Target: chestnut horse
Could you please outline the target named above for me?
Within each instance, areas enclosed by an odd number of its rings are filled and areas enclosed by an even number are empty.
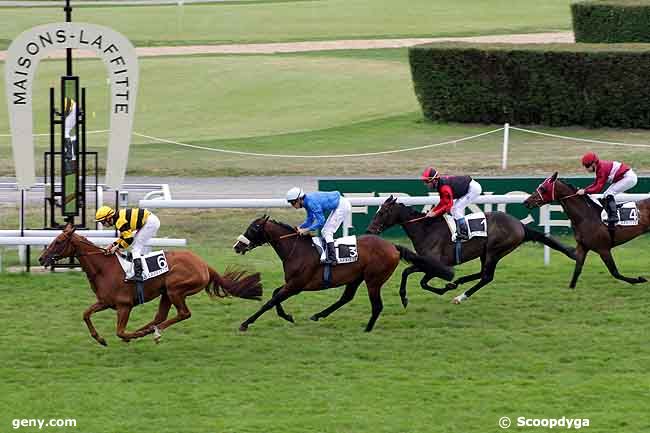
[[[634,226],[616,226],[611,234],[607,226],[601,222],[601,214],[602,208],[586,195],[582,196],[576,194],[577,188],[558,179],[557,171],[547,179],[523,203],[529,208],[537,207],[558,200],[564,211],[571,221],[577,243],[576,262],[570,288],[575,288],[579,276],[588,252],[592,250],[598,253],[613,277],[631,284],[636,284],[646,282],[644,277],[632,278],[621,275],[618,270],[611,252],[612,248],[627,242],[650,230],[650,199],[640,200],[637,204],[639,215],[639,224]]]
[[[286,283],[274,290],[272,298],[257,312],[241,324],[240,331],[246,331],[251,324],[266,311],[275,307],[278,315],[288,321],[294,323],[293,317],[285,313],[281,303],[285,300],[303,291],[314,291],[326,289],[323,277],[324,269],[310,236],[299,236],[294,227],[271,220],[266,215],[253,221],[233,247],[236,253],[243,254],[266,243],[270,244],[282,261]],[[373,235],[365,235],[357,238],[357,248],[358,258],[356,262],[336,265],[331,268],[331,287],[346,286],[341,298],[329,307],[311,317],[315,321],[326,317],[352,300],[360,284],[365,280],[372,309],[372,315],[364,331],[370,332],[383,308],[380,289],[393,273],[401,259],[411,263],[431,274],[449,280],[453,279],[453,270],[432,259],[418,256],[408,249],[391,243]]]
[[[144,284],[145,303],[161,296],[158,312],[154,319],[134,332],[127,332],[126,328],[130,313],[135,304],[136,294],[135,282],[124,282],[124,273],[116,255],[106,255],[106,250],[95,245],[75,232],[75,228],[68,224],[61,234],[57,236],[39,258],[39,262],[46,267],[65,257],[77,257],[98,300],[84,312],[83,317],[92,337],[100,344],[106,346],[106,340],[98,334],[90,318],[93,313],[109,308],[117,310],[117,336],[126,342],[155,332],[156,343],[160,338],[160,331],[176,323],[190,318],[191,313],[185,302],[185,298],[204,290],[212,297],[232,296],[249,299],[260,299],[262,292],[259,273],[248,275],[242,271],[230,272],[220,275],[199,257],[189,251],[174,251],[165,253],[169,269],[166,273],[148,280]],[[166,319],[172,304],[177,309],[177,315],[170,319]]]
[[[463,243],[460,257],[456,257],[455,244],[451,242],[451,235],[447,224],[442,217],[430,218],[413,208],[397,202],[397,198],[391,196],[381,206],[368,227],[367,232],[377,234],[392,226],[400,224],[414,245],[417,254],[435,258],[447,265],[461,264],[480,257],[482,269],[477,273],[462,277],[442,288],[431,287],[427,283],[434,277],[425,273],[420,282],[421,288],[440,295],[454,289],[459,285],[470,281],[479,280],[473,287],[453,299],[453,303],[458,304],[492,281],[498,262],[522,244],[529,241],[539,242],[552,248],[575,260],[575,250],[562,244],[553,238],[530,228],[523,224],[516,218],[503,212],[486,212],[487,237],[474,238]],[[400,293],[404,307],[409,303],[406,294],[406,282],[410,273],[422,271],[414,267],[409,267],[403,271]]]

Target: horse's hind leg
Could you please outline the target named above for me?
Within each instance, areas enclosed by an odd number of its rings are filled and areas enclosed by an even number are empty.
[[[137,335],[134,333],[130,333],[126,332],[126,328],[129,318],[130,312],[133,306],[129,305],[121,305],[117,307],[117,326],[116,335],[121,338],[124,342],[128,342],[132,339],[140,337],[142,335]]]
[[[363,278],[360,278],[346,285],[344,291],[339,300],[338,300],[330,306],[323,310],[311,316],[310,319],[317,322],[320,318],[324,318],[328,316],[332,313],[351,301],[354,297],[359,286],[363,282]]]
[[[371,332],[375,324],[375,323],[383,309],[383,304],[380,292],[381,284],[377,285],[373,285],[366,282],[368,289],[368,293],[371,304],[372,310],[371,317],[365,329],[365,332]]]
[[[604,250],[599,252],[600,257],[606,265],[611,275],[615,278],[626,282],[631,284],[635,284],[647,282],[647,280],[643,277],[634,278],[626,277],[620,274],[618,270],[614,260],[611,254],[611,250]]]
[[[482,272],[476,272],[478,273],[468,275],[461,277],[445,286],[445,290],[447,291],[456,289],[459,285],[472,281],[476,280],[481,278],[482,274]]]
[[[83,318],[89,330],[92,337],[100,344],[104,346],[107,346],[105,339],[99,335],[94,326],[90,318],[90,316],[96,312],[102,311],[110,307],[108,305],[98,302],[97,302],[84,311]]]
[[[161,331],[178,322],[189,319],[191,317],[191,313],[186,304],[186,293],[179,294],[175,293],[173,294],[169,294],[169,299],[176,309],[177,315],[164,321],[149,331],[144,331],[145,335],[152,332],[155,332],[155,341],[158,342],[160,338],[160,331]]]
[[[156,315],[152,321],[146,324],[135,331],[137,333],[144,331],[153,331],[153,326],[157,325],[161,323],[167,319],[169,311],[172,305],[170,300],[167,294],[163,293],[160,301],[158,311]]]
[[[281,303],[279,303],[275,306],[277,315],[285,320],[286,320],[292,323],[295,323],[293,318],[291,314],[286,313]],[[273,291],[272,296],[273,297],[281,290],[283,286],[280,286]]]

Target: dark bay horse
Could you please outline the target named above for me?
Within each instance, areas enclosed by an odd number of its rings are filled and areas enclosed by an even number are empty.
[[[499,260],[527,241],[541,242],[575,260],[575,250],[562,244],[554,239],[529,228],[514,217],[502,212],[489,212],[485,214],[487,219],[487,237],[475,238],[463,243],[460,260],[456,260],[455,243],[451,243],[451,235],[447,224],[443,217],[426,218],[425,214],[401,203],[391,196],[381,206],[368,227],[367,232],[377,234],[392,226],[400,224],[412,242],[417,254],[434,258],[449,266],[464,263],[477,258],[481,259],[481,270],[477,273],[462,277],[440,289],[427,285],[434,276],[426,273],[419,283],[423,289],[441,295],[463,283],[480,279],[475,285],[461,295],[455,297],[452,302],[458,304],[493,280],[495,269]],[[400,293],[404,307],[409,303],[406,294],[406,285],[408,277],[411,273],[422,271],[414,266],[403,270]]]
[[[96,295],[97,301],[84,312],[83,317],[93,338],[102,345],[107,346],[105,339],[98,334],[90,318],[93,313],[109,308],[117,310],[117,336],[126,342],[155,332],[155,341],[159,340],[161,331],[177,322],[190,318],[191,313],[185,302],[185,298],[204,290],[212,297],[232,296],[249,299],[260,299],[262,292],[259,273],[249,275],[242,271],[230,272],[220,275],[199,257],[189,251],[174,251],[165,253],[169,269],[166,273],[146,281],[144,285],[145,303],[161,296],[158,312],[154,319],[134,332],[127,332],[126,328],[130,313],[135,304],[135,282],[124,282],[124,273],[115,255],[105,255],[105,251],[74,232],[74,227],[69,224],[39,257],[39,262],[45,266],[50,266],[58,260],[67,257],[76,257],[87,276],[91,287]],[[166,319],[172,304],[177,309],[177,315],[170,319]]]
[[[271,299],[262,308],[241,324],[240,331],[246,331],[250,325],[265,312],[274,307],[281,318],[293,323],[293,317],[285,312],[281,304],[285,300],[303,291],[315,291],[325,289],[323,282],[323,266],[309,236],[299,236],[295,228],[283,223],[270,220],[267,215],[253,221],[233,247],[238,254],[243,254],[268,242],[283,262],[285,283],[274,291]],[[332,266],[331,287],[346,286],[341,298],[329,307],[311,317],[315,321],[326,317],[352,300],[360,284],[365,281],[372,308],[372,315],[364,331],[370,332],[383,308],[380,289],[393,273],[401,259],[409,262],[431,274],[449,280],[453,279],[453,270],[430,258],[420,257],[406,248],[391,243],[373,235],[365,235],[357,238],[358,261],[350,263]]]
[[[571,221],[577,243],[576,254],[576,262],[570,288],[575,288],[579,276],[588,252],[592,250],[597,252],[613,277],[631,284],[643,283],[647,281],[644,277],[632,278],[621,275],[618,270],[611,252],[612,248],[627,242],[650,230],[650,199],[640,200],[637,204],[639,215],[639,224],[634,226],[617,226],[611,234],[606,225],[601,222],[601,214],[602,208],[587,196],[580,196],[576,194],[577,188],[558,179],[558,173],[556,172],[542,183],[533,194],[528,197],[524,203],[529,208],[537,207],[558,200]]]

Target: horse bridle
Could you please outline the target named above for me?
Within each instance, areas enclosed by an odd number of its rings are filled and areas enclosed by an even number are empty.
[[[577,196],[578,196],[577,192],[566,196],[562,197],[556,199],[555,194],[555,189],[556,181],[553,181],[552,184],[551,198],[551,202],[556,201],[560,201]],[[542,188],[542,184],[541,184],[537,187],[536,191],[538,194],[541,199],[543,193],[539,190]]]
[[[292,237],[296,237],[293,245],[289,255],[292,255],[295,249],[297,243],[299,232],[295,232],[280,236],[276,239],[271,238],[263,227],[266,225],[267,219],[261,224],[255,227],[255,231],[261,230],[264,236],[264,242],[254,243],[242,234],[237,237],[237,241],[243,243],[248,246],[251,246],[250,250],[259,246],[263,245],[267,243],[271,244],[278,241]]]
[[[103,248],[99,247],[100,251],[93,252],[87,253],[76,253],[71,257],[81,257],[89,255],[104,254],[107,250]],[[72,241],[72,234],[75,233],[70,233],[62,232],[66,243]],[[80,238],[81,242],[91,246],[96,247],[96,245],[89,241],[81,237]],[[53,262],[57,261],[62,258],[62,257],[57,254],[52,257]]]

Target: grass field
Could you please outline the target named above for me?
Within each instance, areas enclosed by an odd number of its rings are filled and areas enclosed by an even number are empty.
[[[289,55],[169,57],[141,59],[141,83],[134,131],[147,135],[209,148],[265,153],[310,155],[375,152],[415,147],[457,139],[493,129],[501,125],[437,124],[423,120],[413,91],[405,48],[393,50],[335,51]],[[169,176],[278,175],[316,173],[351,176],[410,175],[421,170],[422,161],[433,161],[445,172],[465,171],[474,174],[545,174],[559,169],[562,174],[581,173],[577,157],[589,148],[598,151],[602,156],[634,161],[635,168],[642,173],[650,162],[648,151],[643,148],[595,145],[512,132],[509,171],[500,171],[502,134],[496,134],[454,145],[411,152],[362,158],[300,159],[271,159],[244,157],[188,148],[136,136],[131,148],[128,175]],[[79,61],[75,67],[88,91],[88,131],[108,128],[108,92],[100,61]],[[583,129],[578,127],[542,130],[563,135],[631,143],[650,143],[650,132],[643,130]],[[35,100],[47,100],[48,87],[56,83],[63,67],[61,61],[47,61],[39,70]],[[0,137],[0,176],[14,175],[9,137]],[[47,106],[39,104],[35,113],[35,132],[47,132]],[[98,150],[103,158],[107,134],[88,135],[89,149]],[[8,131],[6,105],[0,105],[0,131]],[[49,137],[36,138],[38,158],[49,145]],[[176,164],[167,164],[171,157]]]
[[[249,2],[204,5],[143,7],[95,7],[75,8],[73,20],[109,26],[124,34],[138,46],[194,44],[215,44],[237,42],[258,42],[361,38],[373,38],[511,33],[555,30],[571,28],[570,0],[550,0],[543,2],[525,0],[516,2],[500,0],[465,0],[461,2],[439,0],[434,3],[426,0],[409,0],[407,8],[404,3],[390,0],[323,0],[317,1]],[[63,20],[63,12],[58,8],[2,8],[0,12],[4,24],[0,30],[0,48],[4,48],[21,32],[36,25]]]
[[[169,329],[158,347],[148,338],[125,345],[114,336],[114,313],[107,311],[93,317],[99,332],[108,339],[108,348],[99,347],[88,334],[80,315],[94,298],[82,273],[34,275],[4,274],[0,280],[0,332],[2,391],[0,395],[0,431],[10,431],[12,418],[76,418],[77,429],[46,429],[50,432],[262,432],[497,432],[501,416],[537,418],[590,418],[589,432],[650,432],[650,417],[647,411],[648,368],[647,319],[650,294],[646,284],[634,288],[612,279],[598,259],[590,256],[576,291],[567,289],[573,263],[554,253],[550,267],[543,267],[541,246],[526,245],[502,261],[493,282],[460,307],[449,303],[455,293],[439,297],[421,291],[413,280],[408,310],[402,310],[397,293],[398,279],[395,275],[383,289],[384,311],[371,335],[361,332],[371,313],[363,285],[354,301],[324,321],[313,323],[307,317],[333,302],[341,293],[339,289],[302,294],[286,302],[284,307],[297,318],[297,325],[288,324],[269,311],[243,335],[237,331],[238,324],[259,307],[258,303],[239,300],[212,301],[203,293],[190,299],[193,318]],[[245,265],[262,272],[267,293],[283,281],[278,260],[269,247],[262,247],[240,258],[228,247],[256,214],[251,211],[163,213],[163,234],[187,237],[193,249],[221,271],[229,264]],[[631,276],[646,275],[647,238],[615,251],[620,269]],[[131,330],[155,314],[155,304],[137,308],[131,316]],[[276,212],[275,218],[297,223],[300,213]],[[459,267],[458,276],[476,270],[476,263]],[[547,431],[511,427],[515,431]]]

